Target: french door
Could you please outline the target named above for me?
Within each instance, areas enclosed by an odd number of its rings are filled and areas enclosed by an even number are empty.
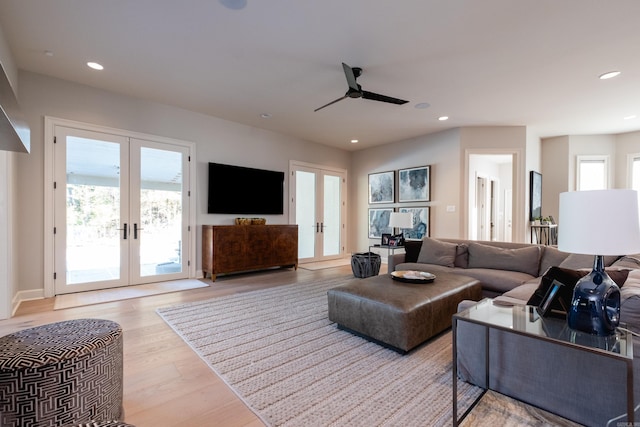
[[[188,247],[189,232],[188,171],[189,147],[55,125],[54,166],[54,271],[55,293],[59,294],[115,287],[188,277],[187,258],[184,254],[184,248]]]
[[[345,222],[346,200],[346,171],[326,169],[316,166],[292,161],[291,166],[290,194],[292,195],[290,205],[291,222],[298,225],[299,244],[298,257],[300,262],[320,261],[339,258],[343,256],[345,249],[346,226]]]

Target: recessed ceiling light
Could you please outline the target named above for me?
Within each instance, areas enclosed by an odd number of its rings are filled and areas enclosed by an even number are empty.
[[[621,74],[621,72],[619,71],[610,71],[599,76],[599,78],[603,80],[612,78],[617,76]]]
[[[418,109],[425,109],[429,107],[430,105],[429,103],[423,102],[415,105],[415,108]]]
[[[636,119],[637,117],[637,115],[630,115],[625,117],[624,116],[624,120],[629,120]]]
[[[350,142],[353,144],[355,144],[359,142],[359,140],[357,139],[352,139]]]
[[[437,119],[440,121],[445,121],[449,119],[449,117],[447,116],[442,116]]]
[[[51,57],[55,54],[50,50],[45,50],[44,53],[45,56]]]
[[[264,113],[260,114],[260,117],[264,119],[268,119],[272,117],[273,116],[269,113]]]
[[[87,62],[87,66],[88,66],[93,69],[98,70],[103,70],[104,68],[102,65],[96,62]]]
[[[229,9],[236,10],[240,10],[245,8],[247,4],[247,0],[219,0],[219,4],[220,3],[224,6]]]

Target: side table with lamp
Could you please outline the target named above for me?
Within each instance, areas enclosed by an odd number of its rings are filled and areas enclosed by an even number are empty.
[[[546,316],[540,307],[529,305],[502,306],[491,300],[486,300],[454,315],[453,328],[453,378],[462,369],[467,380],[486,389],[490,389],[586,425],[634,425],[635,418],[634,367],[634,338],[625,325],[618,326],[620,315],[620,290],[609,278],[603,267],[603,256],[640,253],[640,227],[637,193],[631,190],[605,190],[564,193],[560,195],[559,250],[594,256],[593,271],[577,282],[566,315],[559,318]],[[460,417],[457,406],[456,381],[454,381],[454,425],[469,415],[473,418],[473,405]],[[478,345],[469,346],[469,340],[476,340]],[[466,347],[459,356],[459,345]],[[470,364],[468,357],[476,360]]]

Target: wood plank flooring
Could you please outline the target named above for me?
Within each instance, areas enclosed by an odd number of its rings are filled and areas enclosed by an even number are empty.
[[[0,321],[0,336],[30,327],[65,320],[91,317],[108,319],[118,322],[124,330],[124,393],[125,421],[140,427],[152,426],[157,427],[213,425],[228,427],[245,426],[256,427],[265,425],[235,394],[173,331],[155,312],[156,308],[292,283],[302,283],[323,278],[331,278],[351,273],[350,265],[313,271],[286,269],[219,277],[210,287],[94,305],[58,310],[53,310],[54,298],[24,302],[13,318]]]

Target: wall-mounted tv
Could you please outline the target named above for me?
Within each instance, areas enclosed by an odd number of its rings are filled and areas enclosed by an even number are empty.
[[[208,194],[208,213],[229,214],[257,214],[270,215],[283,214],[284,190],[284,172],[259,169],[230,165],[215,163],[209,163]]]

